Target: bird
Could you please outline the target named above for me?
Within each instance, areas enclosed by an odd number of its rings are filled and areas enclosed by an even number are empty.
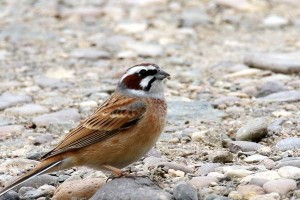
[[[164,95],[164,79],[169,79],[170,75],[161,69],[158,65],[151,63],[141,63],[128,68],[118,82],[115,90],[109,98],[90,116],[81,122],[65,136],[57,146],[43,156],[40,163],[35,167],[5,187],[0,192],[0,196],[28,180],[42,174],[49,173],[78,166],[86,166],[98,170],[109,170],[117,177],[121,177],[123,173],[122,169],[138,160],[146,154],[155,144],[162,132],[166,123],[167,109],[167,105]]]

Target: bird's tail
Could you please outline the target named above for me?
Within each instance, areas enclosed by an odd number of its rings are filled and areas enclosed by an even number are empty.
[[[38,165],[34,168],[22,176],[17,179],[7,186],[1,191],[0,192],[0,196],[4,195],[7,192],[16,187],[22,183],[39,175],[52,171],[51,169],[52,169],[57,166],[63,161],[59,159],[54,159],[50,158],[50,159],[45,160]],[[55,158],[54,156],[53,158]]]

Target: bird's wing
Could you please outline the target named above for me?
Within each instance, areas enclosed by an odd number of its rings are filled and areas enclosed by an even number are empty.
[[[59,144],[51,151],[42,157],[42,160],[64,152],[78,149],[95,143],[102,142],[109,138],[113,137],[123,130],[127,129],[135,125],[143,116],[146,111],[146,104],[142,101],[140,101],[135,98],[120,98],[111,98],[102,105],[95,113],[85,120],[77,127],[70,132],[63,140],[60,144]]]

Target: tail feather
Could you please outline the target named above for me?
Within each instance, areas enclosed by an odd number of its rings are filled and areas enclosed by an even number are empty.
[[[42,163],[35,168],[30,171],[19,178],[12,183],[7,186],[0,192],[0,196],[4,195],[7,192],[21,184],[26,181],[44,173],[45,173],[52,168],[56,166],[62,162],[62,160],[57,160],[59,161],[48,163],[50,164],[44,164]]]

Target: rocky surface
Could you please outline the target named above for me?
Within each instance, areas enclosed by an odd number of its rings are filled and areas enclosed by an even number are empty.
[[[100,188],[96,194],[105,195],[100,191],[112,191],[120,183],[116,196],[127,195],[137,199],[145,194],[136,188],[143,188],[153,195],[160,194],[166,199],[202,199],[211,200],[244,199],[259,200],[300,199],[299,174],[300,163],[299,120],[300,101],[299,52],[300,2],[296,0],[215,0],[209,1],[185,0],[145,0],[141,1],[127,0],[122,1],[112,0],[54,0],[50,1],[42,0],[29,1],[3,0],[0,4],[0,169],[0,188],[38,163],[39,158],[57,144],[78,123],[93,112],[112,92],[120,76],[128,66],[142,62],[155,62],[172,75],[172,79],[166,82],[166,97],[169,106],[168,124],[154,149],[146,156],[125,169],[133,175],[145,175],[149,178],[127,178],[99,184]],[[106,179],[109,173],[79,167],[40,176],[28,181],[6,195],[1,199],[48,199],[65,191],[75,192],[88,184],[83,180]],[[98,189],[92,186],[87,189],[87,199]],[[76,191],[68,182],[77,181]],[[140,196],[134,196],[138,190]]]

